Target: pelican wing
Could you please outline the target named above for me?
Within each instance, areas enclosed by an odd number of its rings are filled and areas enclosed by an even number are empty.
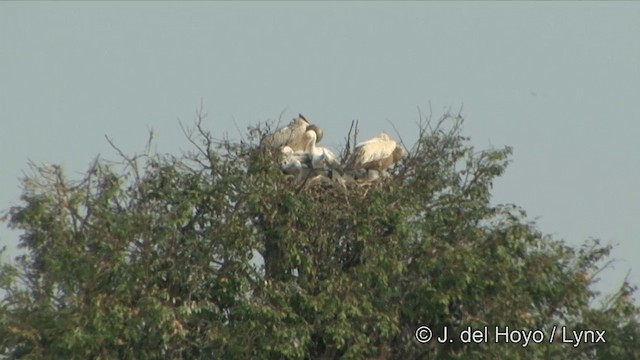
[[[265,138],[264,142],[269,145],[275,148],[279,148],[283,146],[290,146],[294,151],[301,150],[299,144],[301,140],[302,136],[305,132],[308,125],[306,119],[298,117],[292,120],[290,124],[277,130],[277,131]]]
[[[326,148],[323,148],[323,153],[325,160],[326,163],[328,167],[334,170],[336,170],[342,175],[344,174],[340,163],[337,159],[334,153],[330,150]]]
[[[314,168],[323,168],[326,166],[333,169],[340,169],[340,164],[337,160],[335,154],[330,150],[324,147],[316,147],[313,155],[312,164]]]
[[[368,140],[361,142],[356,145],[356,148],[369,143],[382,142],[393,141],[393,140],[389,135],[384,132],[383,132]]]
[[[279,148],[286,145],[288,141],[292,136],[292,129],[288,126],[279,129],[275,132],[265,137],[263,141],[263,144],[270,146],[274,148]]]
[[[361,143],[356,144],[355,148],[357,149],[372,143],[377,143],[381,141],[383,141],[378,137],[374,137],[374,138],[360,142]]]
[[[325,147],[320,147],[321,150],[325,157],[326,157],[329,159],[335,159],[336,157],[335,153],[334,153],[329,149]]]
[[[310,154],[302,151],[296,151],[296,152],[292,154],[291,158],[296,160],[300,162],[302,164],[307,166],[311,166],[310,165],[312,161],[312,158]]]
[[[396,147],[396,142],[392,140],[384,140],[379,138],[375,138],[361,143],[357,146],[354,154],[356,163],[353,165],[361,166],[370,162],[379,160],[387,157],[391,155]]]
[[[294,151],[300,151],[305,149],[307,142],[304,136],[306,129],[304,128],[298,128],[293,132],[287,140],[286,144],[291,147]]]

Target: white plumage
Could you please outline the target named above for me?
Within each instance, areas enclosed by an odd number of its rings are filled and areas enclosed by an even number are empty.
[[[311,164],[311,160],[309,154],[303,151],[294,151],[290,146],[284,146],[281,150],[283,155],[282,168],[284,172],[290,174],[298,171],[298,169],[305,168],[309,168]]]
[[[343,166],[332,151],[316,144],[323,138],[322,128],[308,122],[304,116],[300,115],[292,120],[290,124],[265,137],[261,144],[280,150],[282,154],[280,165],[283,173],[299,182],[310,180],[332,183],[336,182],[344,185],[347,181],[370,182],[390,175],[385,170],[408,154],[405,149],[384,132],[375,137],[357,144],[352,154]]]
[[[283,155],[283,159],[281,162],[281,168],[284,173],[288,175],[293,175],[296,179],[296,181],[300,181],[309,175],[311,168],[311,160],[309,155],[304,151],[294,151],[290,146],[284,146],[281,150]]]
[[[406,152],[402,146],[395,141],[387,134],[384,132],[373,138],[362,142],[356,145],[353,153],[347,163],[346,168],[352,170],[361,169],[374,170],[381,172],[405,156]]]
[[[269,146],[275,149],[278,149],[287,146],[296,151],[300,151],[305,149],[305,143],[304,135],[307,130],[314,130],[318,138],[322,140],[323,132],[317,125],[311,125],[302,114],[300,114],[295,118],[287,126],[280,128],[273,133],[265,137],[260,143],[264,146]]]
[[[309,155],[311,159],[311,168],[318,170],[324,170],[328,169],[335,170],[342,173],[340,164],[337,160],[335,154],[330,150],[324,147],[320,147],[316,146],[317,138],[317,133],[313,130],[309,130],[303,135],[306,142],[305,150]]]

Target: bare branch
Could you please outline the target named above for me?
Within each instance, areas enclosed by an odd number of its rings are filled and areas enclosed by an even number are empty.
[[[195,146],[198,151],[206,157],[207,156],[206,152],[202,149],[200,144],[198,144],[193,138],[194,129],[186,129],[184,125],[181,120],[178,119],[179,125],[183,133],[189,142]]]
[[[149,137],[146,144],[145,149],[146,155],[149,156],[151,152],[151,147],[155,134],[153,128],[149,128],[148,126]]]
[[[244,135],[240,129],[234,116],[232,114],[232,119],[234,126],[240,137],[242,143],[243,142],[245,141]]]
[[[346,139],[345,147],[344,147],[341,158],[341,163],[345,163],[349,157],[351,153],[351,139],[352,133],[354,130],[354,125],[357,130],[357,120],[352,120]]]
[[[395,126],[391,121],[387,119],[387,122],[391,125],[394,130],[400,141],[400,142],[405,149],[409,149],[408,148],[405,144],[401,135],[400,134],[400,133]]]
[[[125,155],[123,151],[115,145],[115,143],[105,134],[104,136],[112,148],[113,148],[117,151],[119,155],[131,168],[134,174],[136,183],[140,182],[140,177],[137,160],[138,156],[128,157],[130,156]]]

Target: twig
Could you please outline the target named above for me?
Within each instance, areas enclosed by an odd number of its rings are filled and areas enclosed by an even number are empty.
[[[313,171],[310,171],[306,176],[302,183],[301,184],[297,189],[295,193],[296,195],[300,193],[300,192],[303,188],[307,182],[310,177],[310,176]]]
[[[131,158],[125,155],[123,151],[117,147],[111,139],[105,134],[104,136],[112,148],[114,148],[119,154],[129,165],[132,169],[134,173],[136,180],[137,184],[140,180],[140,178],[137,163],[137,155],[132,158]]]
[[[404,142],[402,137],[399,132],[395,126],[391,121],[387,119],[387,122],[391,125],[399,139],[400,139],[400,142],[405,149],[407,149],[407,148]]]
[[[192,129],[187,130],[183,124],[181,120],[178,119],[179,125],[183,133],[189,142],[194,145],[199,152],[206,157],[208,157],[208,155],[202,148],[193,138],[193,134],[194,130]]]
[[[346,143],[341,158],[341,163],[345,163],[349,156],[351,152],[351,137],[354,127],[357,123],[357,120],[352,120],[346,139]]]
[[[276,129],[280,127],[280,125],[282,118],[284,114],[287,110],[289,108],[285,107],[281,112],[278,117],[278,121],[276,125]]]
[[[240,136],[241,140],[242,141],[246,140],[245,139],[243,134],[240,129],[234,116],[232,114],[232,120],[237,131]]]

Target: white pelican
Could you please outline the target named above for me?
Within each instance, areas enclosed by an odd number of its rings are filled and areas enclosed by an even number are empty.
[[[353,153],[347,162],[346,168],[352,170],[360,169],[375,170],[381,173],[390,166],[398,161],[407,154],[403,147],[395,141],[384,132],[369,140],[360,143],[356,145]]]
[[[284,169],[291,169],[303,167],[310,168],[311,166],[311,158],[309,154],[304,151],[294,151],[290,146],[285,146],[280,150],[283,155],[282,166],[284,173],[291,173]]]
[[[313,129],[305,131],[304,137],[306,144],[305,150],[311,159],[311,167],[315,170],[322,170],[326,169],[335,170],[341,174],[342,174],[342,170],[340,164],[337,160],[335,154],[330,150],[324,147],[320,147],[316,146],[317,140],[317,132]]]
[[[322,139],[323,135],[323,131],[316,125],[311,125],[302,114],[300,114],[290,122],[290,124],[277,130],[272,134],[265,137],[261,142],[262,145],[270,146],[276,149],[286,146],[290,147],[294,151],[300,151],[305,149],[306,143],[305,139],[303,138],[305,133],[309,130],[313,130],[317,135],[318,139]]]
[[[308,176],[311,170],[311,160],[309,154],[303,151],[294,151],[290,146],[284,146],[281,150],[283,155],[283,159],[281,162],[281,168],[284,173],[288,175],[294,175],[297,181],[301,181],[307,176]]]
[[[291,175],[296,175],[300,173],[303,169],[308,168],[308,167],[297,159],[293,158],[289,159],[286,159],[282,161],[281,166],[282,171],[286,174]]]

